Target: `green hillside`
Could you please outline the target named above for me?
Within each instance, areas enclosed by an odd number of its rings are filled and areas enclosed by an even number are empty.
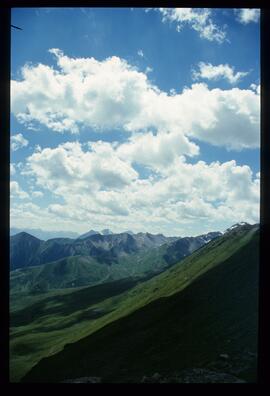
[[[88,256],[72,256],[50,263],[32,267],[11,271],[10,276],[10,283],[11,293],[28,292],[32,294],[43,292],[54,289],[89,286],[120,279],[128,277],[145,277],[146,275],[158,273],[169,266],[163,256],[167,246],[162,247],[152,249],[144,253],[135,254],[120,258],[118,263],[110,266],[104,263],[103,264]]]
[[[41,309],[34,310],[32,305],[39,304],[35,295],[36,303],[25,306],[21,309],[17,307],[12,313],[11,346],[11,381],[17,381],[44,356],[51,356],[44,359],[25,376],[24,380],[51,381],[86,375],[83,369],[80,373],[71,364],[81,357],[79,368],[87,366],[90,371],[87,375],[100,375],[104,380],[133,381],[141,375],[159,370],[164,371],[166,356],[172,361],[171,365],[166,364],[169,370],[185,367],[189,361],[182,357],[177,364],[172,348],[168,343],[176,337],[185,338],[189,332],[194,340],[202,338],[195,332],[203,327],[200,321],[206,322],[209,333],[213,335],[219,326],[222,333],[219,343],[224,347],[224,333],[231,319],[234,324],[241,311],[232,309],[232,315],[227,315],[226,311],[232,302],[231,294],[239,285],[245,299],[245,290],[242,290],[240,275],[246,262],[247,276],[253,271],[251,279],[255,286],[247,284],[249,290],[257,290],[256,280],[258,263],[257,250],[257,237],[253,237],[255,227],[242,227],[241,230],[231,232],[218,239],[211,242],[165,272],[118,295],[106,296],[95,302],[90,296],[79,299],[73,305],[69,303],[81,290],[62,293],[60,300],[55,294],[47,298],[40,297],[43,305]],[[219,294],[218,303],[203,305],[212,300],[207,293],[216,289],[215,276],[219,277],[223,287],[233,288],[228,299]],[[205,349],[189,355],[192,363],[191,356],[196,355],[205,366],[207,356],[212,359],[216,352],[216,348],[212,352]],[[256,320],[256,306],[253,311],[249,302],[250,312],[244,303],[243,315],[247,313],[247,324]],[[213,319],[213,315],[217,310],[224,319],[224,325]],[[188,306],[184,294],[189,292],[193,299]],[[123,374],[120,369],[122,364],[128,367],[128,374]],[[183,323],[193,323],[196,329],[187,328]],[[116,361],[111,370],[106,362]],[[59,353],[65,344],[75,342]],[[236,274],[235,282],[230,281],[235,270]],[[256,297],[251,292],[250,297],[256,303]],[[209,274],[220,274],[224,271],[224,280],[218,275]],[[204,273],[208,280],[202,283]],[[243,344],[250,345],[243,337]],[[250,326],[252,334],[257,332]],[[253,320],[248,313],[254,313]],[[114,353],[122,358],[116,359]],[[166,333],[167,341],[162,338]],[[88,291],[94,288],[83,288]],[[220,310],[216,309],[220,303]],[[222,290],[219,286],[216,291]],[[140,368],[138,372],[138,360]]]
[[[10,276],[10,283],[11,293],[20,292],[28,292],[33,293],[44,292],[50,289],[77,287],[94,284],[107,280],[109,276],[109,268],[107,265],[98,263],[91,257],[77,256],[71,256],[54,262],[37,266],[11,271]]]
[[[44,293],[39,294],[19,293],[13,293],[10,298],[10,378],[12,382],[16,382],[36,363],[44,356],[58,351],[68,342],[79,339],[88,333],[87,329],[89,324],[95,319],[105,314],[105,310],[92,307],[92,306],[121,293],[135,286],[139,282],[135,278],[131,278],[102,284],[97,286],[66,289],[58,289]]]

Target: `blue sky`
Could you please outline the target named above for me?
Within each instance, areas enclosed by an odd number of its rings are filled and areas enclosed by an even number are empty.
[[[260,62],[259,11],[250,9],[169,9],[115,8],[22,8],[12,10],[12,24],[22,27],[22,31],[12,30],[11,110],[11,227],[84,232],[92,228],[99,230],[109,228],[117,233],[129,229],[135,232],[146,231],[168,235],[192,235],[213,230],[223,230],[238,221],[259,222],[259,208]]]

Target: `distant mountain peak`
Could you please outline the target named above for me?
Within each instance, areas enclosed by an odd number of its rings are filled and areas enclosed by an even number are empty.
[[[99,232],[91,229],[91,230],[79,236],[78,239],[84,239],[88,237],[93,235],[100,234]]]
[[[27,239],[38,240],[40,239],[27,232],[23,231],[22,231],[18,233],[13,236],[17,238],[15,239]]]
[[[221,233],[223,232],[217,231],[215,232],[209,232],[200,236],[199,237],[203,238],[206,244],[207,243],[211,241],[211,240],[216,238],[224,234]]]
[[[126,233],[130,235],[135,235],[133,231],[129,230],[123,232]]]
[[[246,222],[239,222],[232,225],[232,226],[225,230],[225,233],[229,232],[240,227],[245,226],[250,226],[250,224]]]
[[[102,235],[111,235],[114,233],[109,229],[103,229],[101,232]]]
[[[11,227],[10,230],[10,236],[13,236],[22,232],[24,232],[41,240],[47,240],[58,237],[59,238],[76,238],[79,236],[78,233],[71,231],[52,231],[35,228],[21,228]]]
[[[96,231],[92,229],[91,230],[79,236],[78,239],[84,239],[91,236],[96,235],[102,235],[104,236],[109,235],[113,235],[113,232],[109,229],[104,229],[101,231]]]

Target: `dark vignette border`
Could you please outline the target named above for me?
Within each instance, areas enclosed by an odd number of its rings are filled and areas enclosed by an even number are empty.
[[[0,9],[0,52],[1,56],[0,69],[0,93],[1,97],[0,102],[0,208],[1,212],[0,221],[0,264],[1,268],[0,275],[0,288],[1,294],[0,317],[2,322],[0,325],[0,347],[1,353],[0,376],[7,381],[9,370],[9,279],[9,204],[10,188],[9,190],[10,167],[10,114],[10,26],[11,12],[9,8]]]
[[[261,186],[260,219],[261,228],[260,247],[259,305],[258,374],[258,384],[268,384],[269,350],[269,339],[270,331],[268,322],[267,301],[270,301],[269,294],[270,282],[268,256],[270,244],[270,119],[269,115],[270,111],[270,8],[263,8],[263,2],[251,0],[237,0],[233,1],[225,0],[216,1],[202,0],[185,0],[181,1],[169,0],[146,0],[142,1],[130,0],[95,0],[91,1],[83,0],[54,0],[30,0],[26,1],[14,0],[2,0],[0,11],[0,53],[1,57],[0,68],[0,185],[0,208],[1,212],[0,223],[0,247],[1,261],[0,286],[1,296],[0,315],[2,322],[0,326],[0,383],[9,383],[9,254],[9,234],[10,222],[9,218],[10,200],[10,191],[9,187],[10,173],[10,92],[11,45],[11,7],[42,7],[46,6],[59,7],[75,6],[110,7],[114,6],[121,7],[177,7],[244,8],[261,8]]]
[[[261,15],[261,152],[261,178],[260,223],[261,227],[260,232],[260,262],[259,285],[259,326],[258,351],[259,355],[258,364],[258,382],[264,384],[268,383],[269,379],[267,380],[269,363],[269,334],[270,334],[267,309],[267,302],[270,301],[269,294],[269,264],[268,260],[270,237],[270,119],[269,115],[270,109],[270,21],[270,9],[263,8]]]

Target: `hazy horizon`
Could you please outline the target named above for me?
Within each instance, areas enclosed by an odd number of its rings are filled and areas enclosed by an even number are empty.
[[[27,232],[31,234],[31,232],[41,233],[48,234],[54,234],[56,238],[58,234],[64,234],[68,235],[68,234],[76,236],[80,236],[90,231],[94,231],[98,233],[102,234],[103,231],[108,230],[114,234],[119,234],[124,233],[131,232],[135,234],[142,233],[149,233],[155,235],[159,234],[157,233],[153,233],[146,231],[138,231],[134,232],[134,231],[130,229],[115,231],[112,229],[102,228],[104,229],[95,230],[91,228],[79,233],[77,232],[66,230],[53,230],[34,228],[23,227],[21,228],[14,227],[10,227],[10,232],[12,229],[12,231],[16,230],[16,232],[13,232],[9,234],[14,235],[16,234],[14,233],[21,232]],[[192,237],[200,235],[198,234],[186,234],[181,235],[171,234],[172,235],[160,233],[167,237],[187,237],[191,236]],[[224,233],[225,232],[227,228],[225,229],[214,229],[208,232],[220,232]],[[254,225],[258,223],[253,223],[249,225]],[[229,228],[233,226],[235,224],[232,224]]]

